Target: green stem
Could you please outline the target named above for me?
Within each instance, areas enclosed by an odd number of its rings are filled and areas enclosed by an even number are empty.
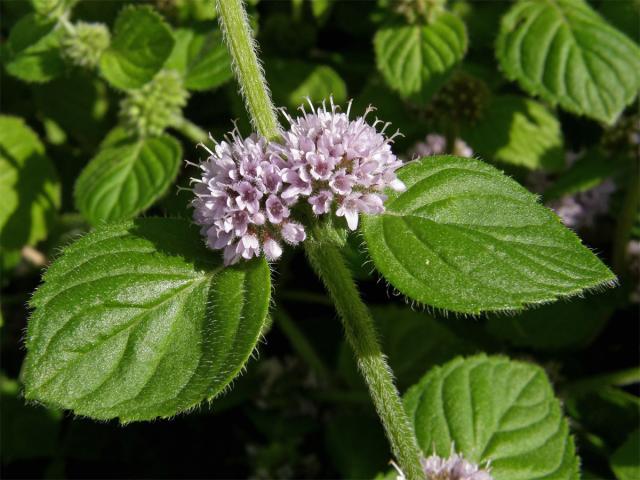
[[[640,165],[634,162],[632,166],[632,172],[630,173],[623,205],[622,210],[619,215],[614,238],[613,263],[613,267],[616,274],[621,277],[625,277],[628,273],[627,270],[626,259],[627,245],[630,238],[631,231],[636,221],[638,209],[640,205]]]
[[[577,380],[566,385],[563,389],[568,392],[583,392],[595,390],[599,390],[606,386],[625,386],[640,382],[640,367],[634,367],[624,370],[607,373]]]
[[[207,132],[203,129],[197,125],[185,118],[181,117],[173,122],[171,126],[178,131],[183,135],[192,141],[198,143],[204,142],[207,140],[208,136]]]
[[[358,365],[368,386],[376,410],[381,419],[394,454],[408,480],[424,480],[424,475],[420,463],[420,452],[413,429],[405,411],[390,370],[382,353],[376,335],[373,320],[361,299],[351,274],[336,244],[328,240],[331,236],[329,231],[317,231],[315,238],[308,239],[305,243],[308,258],[329,292],[342,319],[347,338],[355,353]],[[258,132],[268,139],[278,138],[280,134],[277,118],[258,59],[248,20],[241,0],[217,0],[216,4],[221,27],[231,55],[236,76],[251,119]]]
[[[270,140],[277,138],[280,134],[276,111],[271,99],[264,77],[263,71],[256,54],[256,46],[242,0],[217,0],[216,3],[220,24],[230,52],[235,73],[253,125],[260,134]]]
[[[350,271],[346,265],[338,246],[324,238],[324,232],[316,231],[313,238],[309,238],[305,243],[306,252],[312,266],[325,285],[334,301],[336,309],[342,319],[347,339],[354,351],[358,366],[367,384],[376,410],[381,419],[392,450],[408,480],[425,479],[420,464],[420,452],[413,429],[405,411],[398,391],[395,386],[391,371],[381,350],[376,334],[373,320],[366,306],[360,296]]]
[[[322,360],[312,347],[303,333],[285,311],[278,307],[273,314],[276,323],[289,340],[294,348],[298,353],[309,365],[316,373],[321,378],[325,381],[329,381],[330,377],[329,371]]]

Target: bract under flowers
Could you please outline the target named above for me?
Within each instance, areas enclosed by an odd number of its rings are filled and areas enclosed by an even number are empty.
[[[194,220],[200,226],[209,248],[224,249],[224,263],[228,265],[263,254],[271,261],[282,255],[282,241],[294,245],[306,240],[305,226],[294,220],[293,206],[305,198],[316,216],[334,213],[345,218],[349,229],[356,230],[360,213],[377,214],[384,212],[385,188],[402,191],[406,188],[394,173],[403,163],[392,153],[390,144],[394,138],[383,135],[388,123],[379,132],[375,126],[383,122],[377,120],[370,126],[365,120],[371,108],[354,120],[349,120],[350,102],[345,114],[330,100],[330,110],[324,105],[316,110],[310,102],[310,113],[301,107],[301,115],[294,118],[284,112],[291,128],[283,132],[280,140],[270,142],[255,134],[243,139],[235,130],[212,150],[207,149],[210,155],[200,166],[202,177],[195,179]]]

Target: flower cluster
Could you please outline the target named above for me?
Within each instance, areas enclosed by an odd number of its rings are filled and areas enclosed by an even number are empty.
[[[62,53],[69,61],[75,65],[91,69],[96,67],[104,51],[109,47],[110,41],[110,34],[106,25],[99,23],[79,22],[72,26],[70,30],[66,31],[62,39]]]
[[[429,133],[423,142],[419,142],[414,145],[409,152],[410,157],[414,158],[419,157],[419,158],[427,156],[444,154],[447,153],[447,141],[444,136],[436,133]],[[463,157],[472,157],[474,153],[465,141],[457,137],[451,150],[452,154]]]
[[[353,120],[349,120],[349,109],[343,114],[331,101],[331,109],[311,107],[311,112],[301,109],[302,115],[294,119],[285,113],[290,126],[279,141],[270,142],[255,134],[243,140],[235,130],[225,141],[217,143],[207,160],[200,165],[202,177],[195,179],[194,219],[207,239],[207,245],[213,249],[224,249],[224,261],[226,265],[264,253],[268,260],[276,260],[282,254],[282,241],[295,246],[306,239],[305,227],[294,219],[294,206],[305,201],[316,216],[334,213],[345,218],[349,229],[357,229],[359,213],[376,214],[384,212],[385,188],[403,191],[406,186],[396,177],[395,170],[403,163],[391,152],[390,143],[392,139],[384,136],[386,125],[379,131],[365,120],[366,115]]]
[[[421,463],[426,478],[430,480],[494,480],[487,469],[481,469],[476,465],[466,460],[460,455],[456,453],[452,453],[450,457],[446,459],[440,457],[434,454],[426,458],[421,458]]]
[[[137,131],[140,136],[160,136],[166,128],[181,117],[182,109],[186,104],[189,96],[188,92],[184,87],[180,74],[173,70],[160,70],[152,80],[139,89],[129,91],[127,96],[120,102],[120,115],[127,128]]]

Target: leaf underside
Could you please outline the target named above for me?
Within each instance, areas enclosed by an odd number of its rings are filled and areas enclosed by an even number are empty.
[[[70,246],[45,274],[43,284],[34,295],[31,306],[35,309],[29,322],[26,343],[28,352],[22,374],[26,397],[97,419],[119,418],[123,422],[172,416],[220,393],[240,371],[255,347],[265,324],[270,296],[270,271],[263,258],[224,269],[218,257],[204,247],[198,231],[186,220],[150,218],[99,228]]]
[[[607,23],[582,0],[519,0],[503,18],[497,42],[497,56],[503,70],[510,79],[515,80],[527,91],[576,114],[582,114],[612,125],[623,110],[635,97],[640,87],[640,50],[634,42]]]
[[[568,425],[544,371],[540,367],[502,357],[490,357],[479,355],[464,359],[458,358],[431,370],[405,394],[405,407],[414,427],[418,443],[426,457],[434,453],[447,458],[453,447],[468,460],[484,467],[489,463],[494,480],[534,480],[538,479],[571,480],[579,478],[579,462]]]
[[[374,44],[377,66],[390,87],[398,92],[402,97],[425,103],[446,81],[456,65],[461,61],[466,52],[468,40],[464,24],[457,16],[444,11],[430,25],[389,25],[379,30],[374,37]]]

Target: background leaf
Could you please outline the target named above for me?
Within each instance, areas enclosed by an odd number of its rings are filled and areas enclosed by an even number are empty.
[[[161,68],[172,51],[174,40],[170,29],[161,16],[149,7],[126,7],[120,13],[115,23],[114,32],[110,47],[104,52],[100,60],[100,70],[102,74],[113,86],[123,89],[133,89],[138,88],[150,81]]]
[[[501,66],[509,79],[518,81],[522,88],[573,113],[582,114],[609,124],[613,124],[621,112],[635,97],[640,87],[640,50],[637,45],[623,34],[608,24],[582,0],[519,0],[503,18],[497,43],[497,55]]]
[[[615,295],[607,295],[601,295],[567,301],[561,301],[548,305],[544,305],[522,312],[516,316],[490,316],[487,322],[487,329],[491,334],[509,344],[521,347],[529,347],[546,351],[583,348],[591,342],[600,332],[607,322],[616,306]],[[553,335],[548,334],[552,331]]]
[[[231,268],[223,268],[218,257],[205,248],[197,229],[185,220],[151,218],[99,228],[75,243],[50,267],[32,301],[35,310],[29,322],[26,345],[28,352],[23,371],[26,398],[72,410],[77,414],[102,419],[117,417],[122,421],[144,420],[174,415],[220,393],[238,373],[255,347],[264,326],[270,298],[270,271],[263,258]]]
[[[291,109],[295,109],[304,103],[307,96],[314,102],[321,102],[327,99],[332,95],[336,104],[344,102],[347,98],[347,92],[345,83],[331,67],[324,65],[316,65],[309,63],[274,59],[265,61],[267,78],[271,87],[275,103],[280,105],[284,105]]]
[[[442,457],[449,457],[453,445],[466,459],[484,466],[489,462],[494,480],[579,479],[579,462],[567,422],[545,374],[541,368],[530,364],[510,360],[504,357],[489,357],[481,355],[464,359],[459,358],[429,371],[405,396],[405,407],[413,422],[419,445],[426,456],[435,453]]]
[[[615,278],[605,265],[585,247],[574,233],[564,227],[553,213],[536,202],[536,197],[494,168],[475,160],[448,156],[432,156],[402,167],[398,175],[408,187],[404,193],[391,195],[384,214],[367,217],[363,221],[365,239],[372,259],[377,269],[393,286],[412,299],[443,309],[471,313],[487,310],[501,310],[521,308],[528,304],[546,302],[565,295],[575,295],[586,289],[613,282]]]
[[[45,238],[48,230],[54,221],[56,212],[60,205],[61,198],[59,181],[53,164],[45,155],[44,147],[36,135],[20,118],[9,116],[0,116],[0,200],[0,245],[3,249],[17,249],[25,245],[32,245]]]
[[[611,467],[615,474],[618,480],[634,480],[640,478],[640,430],[636,430],[629,437],[626,442],[615,451],[611,458]]]
[[[402,97],[409,98],[424,103],[442,86],[467,51],[467,37],[464,23],[457,16],[444,11],[430,25],[390,25],[382,28],[374,35],[374,45],[377,65],[389,86],[400,93]]]
[[[553,114],[537,101],[512,95],[496,96],[484,112],[481,119],[475,125],[464,130],[462,136],[475,152],[485,159],[502,162],[531,169],[540,169],[555,171],[562,169],[565,164],[562,135],[560,124]]]
[[[180,72],[184,79],[184,86],[189,89],[198,91],[216,88],[226,83],[233,77],[230,58],[222,39],[222,33],[208,24],[204,27],[196,29],[179,29],[174,32],[175,42],[173,51],[166,63],[165,68],[174,69]]]
[[[60,53],[60,40],[62,32],[56,22],[47,20],[32,13],[21,18],[11,31],[3,53],[5,68],[10,74],[24,81],[31,82],[45,82],[54,78],[63,72],[65,65]]]
[[[438,319],[425,312],[419,312],[393,305],[377,306],[371,309],[382,344],[382,349],[387,357],[399,389],[404,390],[418,381],[424,373],[424,365],[433,365],[445,362],[458,355],[471,354],[477,352],[477,348],[469,339],[461,338],[449,328],[449,319]],[[348,379],[353,386],[365,388],[361,375],[354,362],[352,349],[344,342],[340,351],[339,366],[340,373]]]
[[[179,142],[169,135],[163,135],[159,137],[135,140],[121,141],[100,151],[90,162],[78,178],[75,189],[76,206],[90,223],[97,224],[101,222],[128,219],[152,205],[169,187],[177,174],[182,158],[182,150]]]

